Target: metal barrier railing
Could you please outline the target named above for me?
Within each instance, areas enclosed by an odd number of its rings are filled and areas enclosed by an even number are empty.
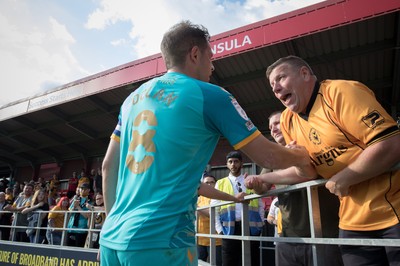
[[[196,236],[198,236],[210,238],[210,265],[216,265],[216,250],[215,241],[217,238],[226,239],[233,239],[242,241],[242,265],[245,266],[251,265],[250,248],[250,241],[269,242],[301,243],[312,245],[313,263],[320,266],[324,266],[319,247],[321,245],[346,245],[369,246],[400,246],[400,239],[350,239],[328,238],[322,238],[322,233],[318,193],[318,187],[325,184],[326,180],[315,180],[311,181],[289,186],[285,188],[271,190],[264,194],[260,195],[254,194],[246,196],[244,200],[251,200],[266,197],[275,196],[285,192],[291,192],[302,189],[306,189],[307,193],[310,225],[311,236],[306,238],[284,237],[256,236],[250,236],[249,229],[248,208],[247,204],[243,204],[242,213],[242,236],[230,235],[206,234],[197,233]],[[66,231],[87,231],[90,244],[88,248],[93,250],[93,242],[91,239],[93,233],[99,233],[102,229],[93,228],[94,215],[97,213],[106,213],[103,211],[95,211],[87,210],[91,215],[90,224],[87,229],[73,228],[67,228],[70,215],[74,213],[79,213],[83,211],[50,211],[41,211],[41,214],[58,212],[65,213],[63,227],[55,229],[62,232],[61,245],[66,247]],[[210,209],[210,232],[215,232],[215,212],[218,207],[228,204],[232,204],[234,202],[221,202],[221,203],[198,208],[198,210],[206,209]],[[12,232],[10,238],[15,240],[15,229],[27,229],[27,226],[5,225],[0,225],[0,228],[10,228]],[[41,227],[37,226],[32,228],[36,231],[36,240],[41,230],[48,230],[48,227]],[[19,212],[0,211],[0,215],[4,213],[12,213],[17,216]],[[263,247],[260,245],[260,251]]]
[[[63,213],[64,215],[63,227],[49,227],[51,226],[43,227],[38,226],[40,225],[34,227],[24,226],[17,226],[16,223],[19,215],[23,215],[21,213],[13,211],[0,211],[0,215],[13,213],[14,217],[11,225],[0,225],[0,229],[3,228],[10,228],[10,237],[9,241],[15,241],[17,229],[27,230],[28,228],[36,231],[35,234],[36,244],[40,244],[42,243],[37,243],[39,236],[41,230],[45,230],[48,232],[52,230],[61,231],[61,246],[66,246],[66,233],[69,232],[79,231],[81,232],[83,231],[88,233],[87,237],[88,239],[89,246],[85,246],[88,248],[93,248],[93,234],[95,233],[99,234],[102,229],[94,228],[95,225],[94,220],[96,214],[101,213],[105,213],[105,211],[93,210],[83,211],[91,214],[88,220],[88,228],[68,228],[67,226],[71,215],[75,213],[82,213],[82,211],[75,211],[71,210],[63,211],[54,211],[50,210],[48,211],[43,211],[37,212],[33,211],[32,213],[38,213],[38,221],[42,221],[41,220],[43,216],[49,213]],[[46,232],[46,237],[48,236]],[[0,235],[1,237],[1,230]]]
[[[294,237],[280,237],[258,236],[250,236],[249,231],[248,208],[247,204],[243,204],[242,213],[242,236],[210,234],[196,234],[196,236],[206,237],[210,238],[210,265],[216,265],[216,254],[215,239],[219,238],[224,239],[233,239],[242,241],[242,265],[245,266],[251,265],[250,248],[250,241],[260,241],[260,252],[262,247],[261,242],[275,242],[298,243],[308,244],[312,245],[312,255],[313,265],[324,266],[324,261],[321,252],[321,245],[346,245],[369,246],[400,246],[400,239],[352,239],[330,238],[322,238],[322,233],[320,209],[319,204],[318,187],[324,185],[327,181],[322,179],[305,182],[293,185],[283,188],[271,190],[261,195],[255,194],[246,196],[244,200],[251,200],[265,197],[276,196],[285,192],[291,192],[302,189],[307,189],[307,195],[311,236],[306,238]],[[222,203],[201,207],[196,210],[210,209],[210,232],[215,232],[215,212],[218,207],[228,204],[232,204],[234,202],[220,202]]]

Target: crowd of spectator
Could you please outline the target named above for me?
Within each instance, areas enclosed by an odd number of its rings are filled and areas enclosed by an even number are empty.
[[[56,173],[49,178],[39,177],[35,180],[27,181],[21,183],[4,177],[0,181],[0,240],[58,245],[63,243],[70,246],[98,248],[99,231],[105,219],[104,205],[102,193],[102,182],[101,169],[92,169],[88,176],[83,168],[79,175],[74,171],[68,181],[67,189],[61,189],[61,183],[59,177]]]

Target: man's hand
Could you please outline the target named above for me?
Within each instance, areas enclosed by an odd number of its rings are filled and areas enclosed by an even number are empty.
[[[299,160],[297,165],[296,166],[301,168],[305,167],[307,168],[310,166],[311,162],[308,151],[307,150],[304,146],[297,145],[297,142],[294,140],[288,144],[284,147],[297,151],[299,155]]]
[[[335,181],[328,180],[325,186],[331,193],[336,195],[340,198],[348,195],[349,193],[349,187],[347,186],[343,186],[338,183]]]
[[[317,177],[317,173],[315,168],[310,159],[308,152],[305,148],[305,147],[297,145],[297,142],[294,140],[285,146],[286,147],[290,149],[298,150],[303,153],[306,152],[305,159],[305,161],[301,161],[301,164],[300,164],[294,167],[296,167],[296,172],[299,176],[307,178],[315,178]],[[305,163],[305,164],[302,163],[306,162]]]
[[[258,177],[257,175],[248,175],[250,176],[246,176],[245,180],[245,184],[246,188],[252,189],[261,188],[263,183]]]
[[[80,199],[78,198],[76,199],[75,199],[73,203],[73,207],[74,209],[78,208],[78,207],[80,204]]]
[[[27,206],[22,206],[15,209],[19,212],[23,212],[22,211],[27,208]]]
[[[245,196],[249,195],[244,192],[241,192],[237,194],[234,196],[236,198],[235,202],[238,203],[243,203],[244,201]]]
[[[265,193],[270,189],[271,185],[272,184],[270,184],[263,182],[259,176],[255,175],[250,175],[245,177],[245,184],[246,188],[253,189],[256,194],[261,194]]]

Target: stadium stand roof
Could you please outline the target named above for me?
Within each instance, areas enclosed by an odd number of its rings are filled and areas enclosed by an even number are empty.
[[[233,94],[257,127],[265,134],[269,134],[267,117],[272,112],[283,108],[280,102],[275,99],[265,77],[265,71],[267,66],[282,56],[295,55],[302,57],[310,64],[319,79],[349,79],[358,80],[369,86],[375,93],[377,98],[393,117],[400,115],[400,0],[329,0],[317,4],[213,36],[211,44],[215,55],[214,60],[215,69],[211,82],[222,86]],[[104,155],[110,135],[116,124],[120,106],[124,99],[142,83],[165,72],[165,67],[160,54],[155,54],[64,85],[52,91],[8,104],[0,108],[0,174],[7,174],[14,168],[79,158],[100,157]]]

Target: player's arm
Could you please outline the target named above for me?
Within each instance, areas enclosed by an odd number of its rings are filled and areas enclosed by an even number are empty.
[[[115,201],[116,195],[116,190],[118,178],[118,174],[120,157],[120,143],[113,139],[111,139],[106,153],[103,161],[102,168],[103,195],[105,208],[107,214],[108,214]]]
[[[393,136],[367,147],[355,161],[330,178],[326,185],[330,192],[340,197],[348,195],[348,193],[350,186],[357,184],[391,170],[394,166],[400,162],[400,134],[398,134]]]
[[[270,141],[262,135],[259,135],[251,141],[243,146],[240,150],[246,154],[249,158],[257,164],[265,168],[276,169],[285,169],[289,167],[294,166],[301,168],[307,169],[301,172],[311,172],[308,170],[312,165],[309,156],[308,151],[304,147],[300,146],[294,145],[289,148],[284,147],[278,144],[274,143]]]
[[[197,210],[197,212],[198,214],[203,216],[208,217],[210,216],[209,211],[208,209],[200,209],[202,210]]]
[[[284,169],[293,166],[302,167],[308,167],[311,163],[308,152],[304,147],[295,145],[289,148],[282,147],[278,144],[271,142],[256,129],[248,118],[244,111],[233,97],[222,89],[216,92],[211,101],[206,103],[208,108],[204,109],[205,120],[208,126],[216,132],[225,136],[235,149],[239,149],[249,157],[255,163],[262,167],[272,169]],[[230,117],[227,121],[226,117]]]
[[[315,179],[317,176],[306,177],[298,175],[297,170],[296,172],[296,167],[290,167],[290,168],[279,170],[258,175],[250,175],[246,177],[245,183],[248,188],[254,189],[257,194],[263,194],[269,190],[271,184],[275,184],[290,185],[309,181]]]
[[[207,198],[220,200],[227,201],[233,201],[238,203],[244,200],[244,198],[246,195],[246,193],[242,192],[234,196],[221,191],[211,186],[204,183],[201,183],[199,188],[198,190],[198,194],[207,197]]]

